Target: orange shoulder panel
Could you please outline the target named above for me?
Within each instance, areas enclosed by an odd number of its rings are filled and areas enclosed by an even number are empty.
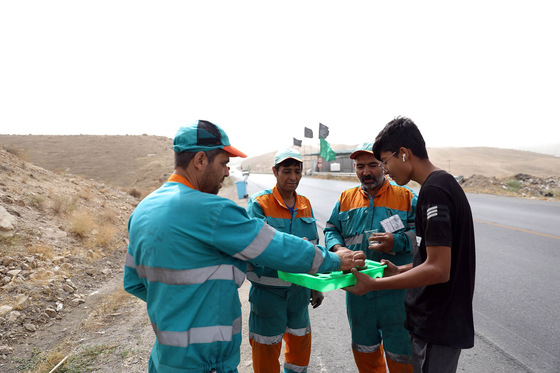
[[[340,211],[349,211],[353,209],[364,207],[369,207],[369,199],[360,189],[360,187],[356,187],[351,189],[345,190],[341,195],[339,199],[340,207]]]
[[[289,211],[286,207],[281,205],[274,196],[273,194],[264,194],[256,197],[256,201],[262,209],[265,216],[274,218],[291,219],[291,216]]]
[[[375,207],[385,207],[391,209],[410,212],[411,206],[411,202],[415,195],[409,190],[403,187],[393,186],[395,185],[390,185],[384,193],[379,196],[376,196],[375,201]]]

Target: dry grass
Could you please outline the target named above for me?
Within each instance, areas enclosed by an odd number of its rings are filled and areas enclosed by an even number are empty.
[[[31,157],[29,151],[12,145],[4,145],[3,147],[7,152],[12,154],[24,161],[30,161]]]
[[[80,238],[84,239],[89,236],[92,232],[97,226],[95,219],[91,214],[91,213],[83,209],[81,209],[72,213],[69,218],[69,232],[76,235]]]
[[[86,201],[88,201],[92,199],[92,193],[90,189],[86,187],[82,187],[78,192],[77,196],[82,199]]]
[[[53,247],[45,244],[39,243],[38,243],[27,246],[27,252],[31,255],[37,255],[43,260],[49,260],[53,258],[54,256],[54,251]]]
[[[67,196],[63,195],[56,194],[50,197],[52,203],[52,208],[56,213],[60,215],[69,213],[77,209],[77,195],[71,198]]]
[[[45,206],[45,199],[43,196],[37,195],[28,195],[26,199],[26,205],[42,210]]]
[[[104,247],[111,250],[115,249],[111,244],[114,240],[119,230],[115,225],[109,224],[104,224],[98,228],[96,234],[92,237],[91,241],[95,246],[99,246]]]
[[[49,280],[54,278],[55,274],[51,271],[44,268],[39,268],[38,270],[30,275],[29,282],[32,285],[47,285],[49,284]]]
[[[129,189],[128,193],[132,196],[136,198],[141,198],[143,195],[143,193],[137,189],[136,188],[133,188]]]
[[[121,288],[120,288],[106,296],[97,303],[97,307],[91,311],[86,319],[82,323],[82,327],[83,327],[89,330],[95,330],[103,326],[111,324],[113,321],[114,317],[120,315],[123,308],[137,300],[134,297]]]

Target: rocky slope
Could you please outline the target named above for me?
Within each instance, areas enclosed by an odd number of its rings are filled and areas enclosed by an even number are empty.
[[[126,222],[138,200],[129,194],[101,183],[68,175],[59,175],[28,163],[4,150],[0,150],[0,357],[5,359],[19,342],[39,331],[58,322],[74,309],[85,303],[86,295],[99,288],[99,284],[105,282],[121,268],[127,244]]]

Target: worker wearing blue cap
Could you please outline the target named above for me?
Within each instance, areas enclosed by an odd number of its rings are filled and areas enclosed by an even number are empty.
[[[249,264],[248,278],[252,284],[250,291],[251,310],[249,320],[249,338],[252,348],[253,368],[255,373],[280,372],[279,358],[283,339],[285,342],[284,373],[307,372],[311,350],[311,330],[308,309],[310,299],[314,309],[321,304],[323,297],[321,293],[279,279],[275,269],[254,264]],[[316,222],[309,199],[295,192],[302,177],[303,158],[297,150],[288,148],[276,152],[272,169],[277,181],[275,187],[254,194],[248,202],[247,209],[249,216],[261,219],[277,230],[304,238],[315,244],[319,243]]]
[[[245,210],[230,200],[216,195],[229,174],[228,159],[236,156],[245,157],[244,153],[231,146],[228,136],[221,128],[210,122],[202,120],[191,126],[180,128],[173,141],[175,156],[175,171],[168,181],[141,201],[129,218],[129,243],[124,275],[124,289],[147,303],[147,310],[156,338],[150,357],[149,372],[191,373],[210,372],[235,373],[240,360],[240,352],[242,321],[238,289],[244,281],[248,260],[284,271],[316,273],[363,265],[365,256],[356,256],[349,250],[337,255],[298,237],[278,232],[260,220],[249,218]]]

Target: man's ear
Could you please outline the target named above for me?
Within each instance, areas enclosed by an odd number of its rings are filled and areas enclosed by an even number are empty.
[[[192,163],[196,170],[204,170],[206,167],[208,163],[208,159],[204,151],[198,151],[193,158]]]
[[[410,159],[412,154],[410,150],[410,149],[403,147],[402,146],[399,150],[399,154],[400,153],[402,158],[402,162],[406,162],[405,161]]]
[[[272,169],[274,176],[277,177],[277,171],[275,167],[273,165]]]

